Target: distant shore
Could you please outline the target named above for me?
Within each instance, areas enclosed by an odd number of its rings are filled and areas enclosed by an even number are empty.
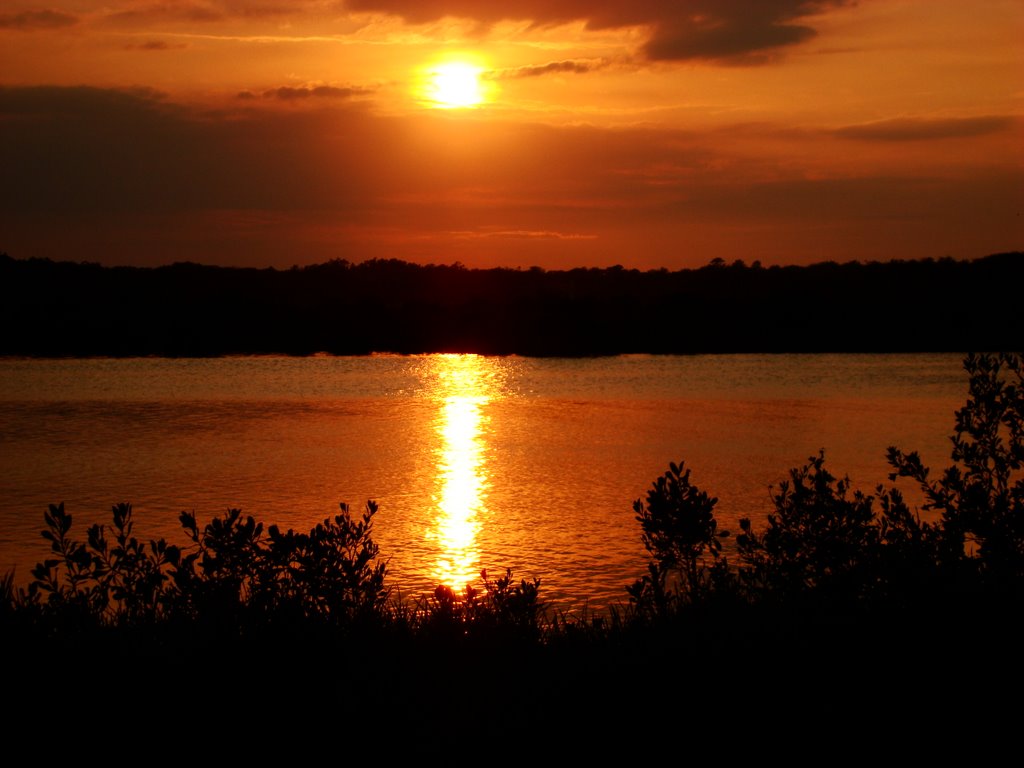
[[[1024,334],[1018,291],[1024,280],[1024,252],[1008,252],[968,261],[941,259],[778,267],[717,260],[700,269],[640,271],[619,267],[562,271],[463,268],[379,260],[355,264],[342,260],[288,270],[213,267],[184,262],[157,268],[104,267],[94,263],[18,260],[0,253],[0,322],[11,331],[0,336],[0,355],[49,357],[124,356],[200,357],[239,354],[342,354],[456,352],[534,356],[596,356],[628,353],[957,352],[1016,348]]]

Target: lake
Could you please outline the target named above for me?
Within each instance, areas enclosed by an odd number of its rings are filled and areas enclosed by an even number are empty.
[[[109,523],[113,503],[132,502],[137,536],[183,542],[177,514],[194,510],[201,524],[235,507],[265,523],[306,532],[345,502],[359,509],[369,498],[380,504],[373,535],[388,563],[389,584],[404,598],[416,599],[439,583],[479,585],[479,571],[541,579],[541,597],[563,611],[600,610],[626,601],[625,587],[644,573],[646,560],[632,506],[672,461],[686,463],[694,483],[718,498],[718,527],[735,531],[740,516],[762,523],[771,508],[770,489],[824,448],[827,468],[867,492],[887,480],[886,447],[918,450],[934,471],[948,464],[954,411],[965,401],[967,379],[960,354],[624,356],[573,360],[463,355],[0,360],[0,572],[15,570],[15,583],[26,584],[30,568],[49,551],[40,533],[47,504],[64,502],[81,540],[91,522]]]

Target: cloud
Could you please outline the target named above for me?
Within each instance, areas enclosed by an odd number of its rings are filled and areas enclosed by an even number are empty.
[[[104,18],[113,24],[135,24],[167,21],[200,23],[221,21],[232,18],[254,19],[283,17],[301,10],[305,7],[317,8],[320,4],[320,0],[292,0],[288,2],[262,2],[258,0],[209,0],[205,2],[171,1],[143,3],[135,7],[110,12]]]
[[[900,118],[842,127],[832,132],[839,137],[860,140],[886,142],[923,141],[940,139],[972,137],[995,133],[1013,128],[1019,121],[1015,116],[1001,115],[991,115],[969,118],[941,118],[937,119],[917,118]]]
[[[154,114],[164,109],[164,94],[154,89],[143,87],[113,89],[84,86],[31,86],[21,87],[0,85],[0,110],[16,125],[19,119],[37,119],[47,124],[69,117],[84,119],[101,119],[109,113],[116,119],[122,119],[127,115]],[[30,146],[36,141],[28,141]]]
[[[496,70],[487,73],[486,78],[493,80],[504,80],[526,78],[560,73],[581,74],[605,68],[611,63],[605,59],[580,59],[559,61],[536,65],[528,65],[519,67]]]
[[[528,240],[537,239],[560,240],[593,240],[598,238],[595,234],[572,233],[544,230],[515,230],[485,231],[470,230],[468,231],[454,231],[446,234],[456,239],[471,240],[476,239],[480,240],[493,239],[513,239]]]
[[[769,59],[777,49],[806,41],[817,34],[810,26],[789,23],[792,19],[781,15],[752,13],[732,16],[716,15],[670,19],[660,22],[644,49],[648,58],[654,60],[687,60],[691,59],[732,60],[742,63],[761,63]]]
[[[37,11],[27,11],[11,14],[0,14],[0,29],[12,29],[26,31],[45,29],[54,29],[72,26],[78,23],[78,18],[73,15],[58,11],[50,10],[39,10]]]
[[[154,40],[136,44],[130,44],[125,46],[125,50],[156,51],[164,51],[178,49],[183,49],[187,47],[185,43],[178,43],[174,44],[159,40]]]
[[[353,11],[371,11],[395,14],[412,23],[423,23],[449,16],[464,17],[491,24],[506,19],[531,20],[542,26],[581,20],[590,28],[599,29],[645,26],[651,31],[642,53],[651,60],[706,60],[730,63],[765,63],[781,49],[806,41],[817,34],[811,23],[814,14],[836,7],[850,4],[853,0],[634,0],[628,3],[595,3],[590,0],[498,0],[484,4],[473,0],[347,0],[346,7]]]
[[[105,20],[115,25],[136,25],[167,21],[198,23],[204,23],[222,21],[227,16],[221,9],[208,5],[185,2],[149,4],[135,8],[111,12],[105,16]]]
[[[322,86],[305,86],[297,87],[287,86],[264,90],[261,95],[267,99],[276,99],[288,102],[306,100],[311,98],[322,99],[347,99],[372,93],[371,89],[359,87],[346,87]],[[250,91],[243,91],[238,94],[238,98],[245,99],[255,98],[255,94]]]
[[[0,208],[12,212],[51,211],[55,214],[136,216],[145,212],[192,209],[285,210],[354,204],[360,191],[347,185],[353,174],[373,185],[375,136],[382,135],[357,106],[343,100],[328,113],[306,110],[214,110],[171,103],[155,90],[43,86],[24,87],[0,86],[0,167],[4,168],[5,185],[0,185]],[[330,139],[338,125],[356,137],[351,145],[332,146]],[[359,90],[326,87],[303,89],[309,94],[336,95]],[[325,174],[325,153],[332,153],[339,175]]]

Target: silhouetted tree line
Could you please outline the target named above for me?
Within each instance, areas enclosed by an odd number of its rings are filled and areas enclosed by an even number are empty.
[[[665,353],[835,351],[963,351],[984,337],[992,349],[1013,348],[1024,334],[1024,313],[1019,312],[1019,287],[1024,281],[1024,254],[1012,251],[966,262],[951,259],[761,267],[760,262],[727,264],[718,258],[700,269],[642,271],[620,267],[563,270],[468,269],[460,265],[416,265],[395,260],[376,260],[355,264],[342,260],[288,270],[214,267],[184,262],[157,268],[116,267],[0,256],[0,320],[8,331],[0,337],[0,354],[49,356],[132,355],[195,356],[256,353],[309,354],[415,353],[448,351],[545,356]]]

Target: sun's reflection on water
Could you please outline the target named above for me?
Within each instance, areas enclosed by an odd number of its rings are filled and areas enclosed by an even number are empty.
[[[441,405],[436,427],[439,439],[437,474],[440,486],[436,502],[436,516],[431,522],[427,536],[439,550],[432,574],[435,581],[458,590],[477,580],[480,568],[479,534],[487,508],[488,478],[486,449],[487,417],[485,407],[497,393],[486,359],[475,355],[439,355],[430,357],[430,375],[433,380],[434,399]]]

